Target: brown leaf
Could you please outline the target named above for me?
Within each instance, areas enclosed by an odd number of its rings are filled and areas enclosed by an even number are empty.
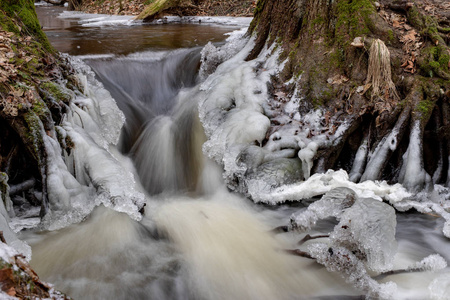
[[[392,24],[394,28],[398,28],[402,27],[401,23],[397,20],[393,20],[393,24]]]
[[[417,33],[415,30],[409,30],[407,34],[403,36],[403,40],[406,42],[411,41],[415,41],[415,40]]]

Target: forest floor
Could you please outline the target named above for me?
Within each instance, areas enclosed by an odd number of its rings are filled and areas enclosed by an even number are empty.
[[[181,9],[172,9],[167,14],[197,16],[222,16],[245,17],[252,17],[254,9],[256,6],[256,0],[224,0],[220,1],[210,0],[204,0],[200,4]],[[128,1],[118,0],[108,0],[104,1],[94,0],[86,0],[82,6],[81,10],[88,13],[94,13],[118,15],[137,15],[143,11],[146,5],[150,4],[152,0],[132,0]]]

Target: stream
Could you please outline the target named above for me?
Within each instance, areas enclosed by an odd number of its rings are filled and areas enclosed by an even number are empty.
[[[104,115],[94,116],[87,97],[78,99],[74,108],[73,125],[63,125],[61,131],[80,143],[74,150],[75,154],[67,154],[68,170],[76,174],[77,181],[69,190],[69,205],[64,206],[66,218],[54,216],[47,220],[47,230],[30,230],[21,232],[20,237],[28,242],[32,248],[31,264],[41,278],[74,299],[357,299],[365,292],[355,288],[336,273],[310,259],[289,254],[286,250],[299,248],[305,251],[314,240],[298,246],[305,233],[292,232],[273,234],[272,229],[289,224],[290,215],[307,211],[307,205],[321,197],[313,197],[298,203],[272,205],[256,204],[238,193],[230,192],[222,176],[222,167],[203,154],[207,138],[199,117],[199,105],[206,82],[199,72],[202,48],[210,41],[216,46],[224,45],[229,33],[247,26],[250,20],[213,23],[177,23],[145,25],[132,23],[129,17],[108,17],[64,12],[64,8],[49,6],[37,6],[38,17],[53,46],[59,51],[70,55],[83,70],[89,66],[93,72],[86,80],[96,87],[94,95],[105,95],[104,87],[122,112],[117,112],[108,104],[102,106],[117,114],[106,120]],[[445,220],[436,216],[409,211],[395,214],[394,221],[396,248],[392,264],[394,269],[403,269],[433,254],[439,254],[445,261],[450,262],[450,244],[442,232]],[[398,286],[391,299],[449,299],[450,271],[447,267],[435,272],[421,272],[392,275],[380,280],[380,289],[390,289],[389,280]],[[312,235],[329,234],[338,223],[336,218],[328,216],[317,221],[307,233]],[[92,151],[91,140],[98,144],[96,130],[112,130],[121,129],[120,138],[105,139],[103,151]],[[145,203],[145,212],[142,218],[119,203],[122,198]],[[103,162],[101,154],[115,158],[115,164]],[[109,192],[107,201],[98,196],[99,190]],[[104,124],[115,124],[103,129]]]

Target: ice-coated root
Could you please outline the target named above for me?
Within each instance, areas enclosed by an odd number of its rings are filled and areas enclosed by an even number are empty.
[[[362,182],[368,180],[376,180],[380,179],[383,170],[393,152],[396,150],[400,140],[402,139],[403,135],[406,130],[409,123],[410,113],[410,108],[405,108],[402,112],[390,134],[382,139],[378,144],[373,152],[370,153],[368,162],[364,172],[361,177],[360,181]]]
[[[349,174],[350,180],[353,182],[357,182],[359,181],[361,177],[365,167],[368,154],[368,137],[366,136],[363,140],[355,155],[355,157],[352,168]]]
[[[409,140],[410,140],[408,148],[403,156],[403,164],[399,176],[399,182],[403,184],[407,189],[411,191],[416,192],[422,191],[426,183],[430,183],[431,180],[426,172],[423,167],[422,135],[420,127],[420,123],[416,121],[412,128]]]

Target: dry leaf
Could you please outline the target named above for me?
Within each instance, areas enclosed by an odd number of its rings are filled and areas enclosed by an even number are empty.
[[[398,20],[393,20],[393,26],[394,28],[398,28],[402,27],[402,26]]]

